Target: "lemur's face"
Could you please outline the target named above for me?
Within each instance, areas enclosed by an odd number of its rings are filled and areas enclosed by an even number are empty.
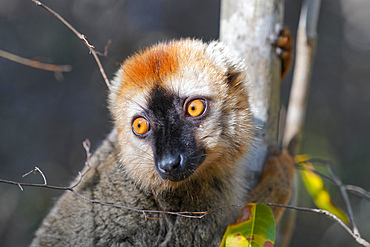
[[[206,45],[199,41],[189,40],[182,40],[152,47],[126,60],[114,79],[112,91],[110,95],[110,106],[118,132],[118,140],[121,151],[121,163],[127,173],[138,185],[160,189],[173,188],[190,180],[200,178],[205,179],[222,174],[224,169],[232,169],[232,165],[245,153],[249,146],[252,127],[244,79],[235,64],[222,54],[222,46],[216,42],[211,45]]]
[[[195,172],[198,167],[205,159],[205,147],[203,143],[196,140],[196,131],[202,124],[207,116],[208,110],[208,104],[211,99],[200,95],[194,95],[187,97],[182,97],[171,90],[160,86],[158,86],[150,90],[147,100],[146,108],[137,113],[132,120],[132,132],[140,139],[150,144],[153,154],[155,167],[158,173],[163,179],[167,179],[171,181],[180,181],[185,179]]]

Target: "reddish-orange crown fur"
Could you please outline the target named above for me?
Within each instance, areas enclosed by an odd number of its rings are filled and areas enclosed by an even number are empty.
[[[175,73],[179,66],[176,51],[174,46],[169,45],[161,44],[151,49],[147,49],[140,53],[126,60],[124,64],[124,73],[121,79],[123,81],[131,82],[122,84],[122,90],[126,90],[134,85],[141,87],[146,86],[153,86],[147,84],[157,83],[164,79],[170,73]]]

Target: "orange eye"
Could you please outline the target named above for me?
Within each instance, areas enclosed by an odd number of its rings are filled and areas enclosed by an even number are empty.
[[[145,118],[141,117],[138,117],[133,121],[132,126],[133,131],[136,135],[141,136],[145,135],[150,129],[150,127],[149,123]]]
[[[199,99],[195,99],[188,104],[187,108],[187,112],[190,116],[195,118],[201,116],[204,112],[206,107],[205,102]]]

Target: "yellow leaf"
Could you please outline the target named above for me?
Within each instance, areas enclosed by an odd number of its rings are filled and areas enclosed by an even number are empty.
[[[341,210],[340,208],[333,204],[329,193],[325,186],[323,181],[321,177],[314,172],[313,173],[314,168],[312,164],[308,162],[310,156],[306,155],[299,155],[295,157],[295,161],[301,165],[305,169],[300,170],[301,176],[306,189],[312,197],[314,202],[318,208],[326,210],[332,213],[342,220],[343,222],[347,224],[349,223],[349,219],[346,213]]]

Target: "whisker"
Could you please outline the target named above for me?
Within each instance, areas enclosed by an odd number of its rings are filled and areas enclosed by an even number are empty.
[[[143,159],[148,161],[152,161],[154,160],[150,157],[147,157],[143,155],[137,154],[128,154],[124,156],[127,157],[133,156],[138,159],[141,158],[139,159]]]

